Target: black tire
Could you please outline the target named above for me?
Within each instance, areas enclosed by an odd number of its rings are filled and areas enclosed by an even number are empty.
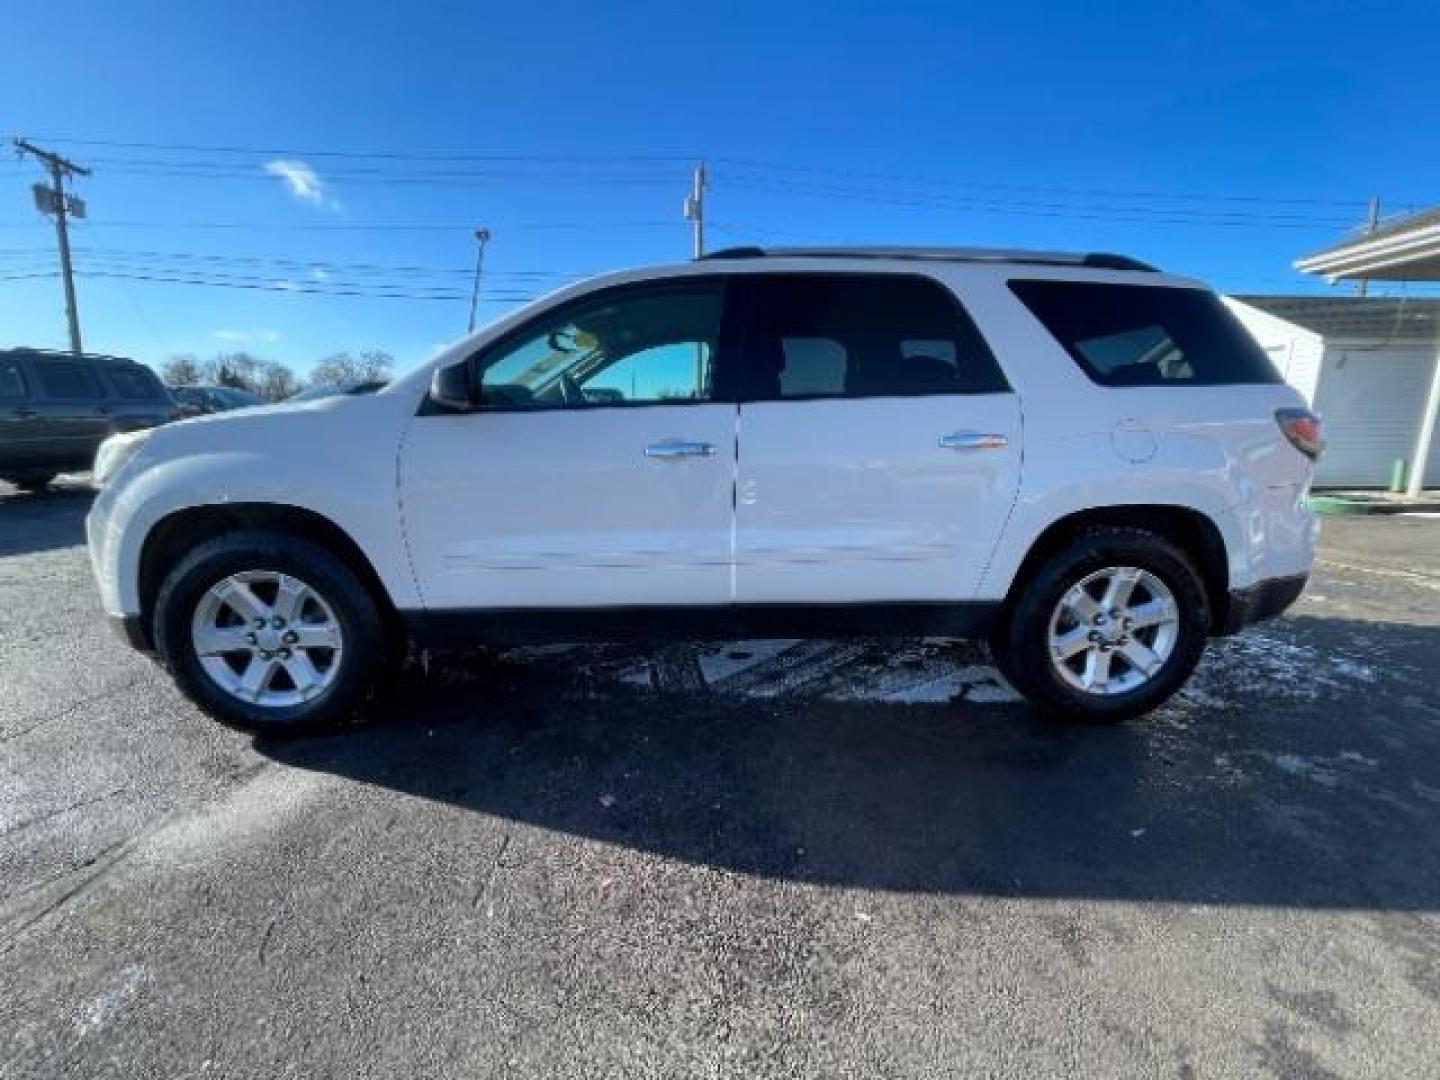
[[[282,533],[256,530],[231,533],[202,543],[190,551],[166,577],[158,592],[154,614],[154,638],[160,659],[185,694],[211,717],[236,727],[269,733],[299,732],[337,724],[358,714],[374,692],[376,677],[387,661],[385,628],[376,599],[360,579],[341,559],[308,540]],[[190,627],[198,604],[211,587],[229,575],[250,570],[275,571],[297,577],[318,592],[333,611],[344,638],[335,678],[317,695],[299,704],[268,707],[245,701],[218,685],[204,670],[194,648]]]
[[[1182,687],[1193,672],[1203,652],[1211,621],[1203,578],[1185,552],[1161,536],[1140,528],[1098,527],[1084,533],[1047,559],[1023,582],[990,642],[998,667],[1015,688],[1042,711],[1069,719],[1094,722],[1117,722],[1140,716],[1160,706]],[[1178,632],[1173,650],[1160,669],[1134,690],[1107,695],[1092,694],[1068,684],[1051,661],[1049,639],[1051,615],[1068,589],[1095,571],[1118,566],[1136,567],[1155,575],[1172,592],[1178,611]]]
[[[22,490],[33,493],[45,490],[58,474],[52,473],[34,473],[4,478]]]

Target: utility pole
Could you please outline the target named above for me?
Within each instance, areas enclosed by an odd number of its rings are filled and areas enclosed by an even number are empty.
[[[491,238],[491,231],[486,227],[481,227],[475,230],[475,238],[477,242],[477,254],[469,315],[468,332],[474,332],[481,283],[485,246]]]
[[[703,159],[696,165],[692,178],[692,186],[684,202],[684,218],[692,223],[693,237],[693,258],[698,259],[704,255],[704,198],[708,183],[708,173]],[[704,344],[696,343],[695,376],[696,393],[703,396],[707,389],[706,350]]]
[[[1369,207],[1366,234],[1373,234],[1378,227],[1380,210],[1380,201],[1378,197],[1372,197],[1369,201]],[[1364,298],[1368,293],[1368,279],[1360,278],[1358,285],[1358,296]]]
[[[693,256],[698,259],[704,254],[704,199],[708,183],[708,174],[705,164],[702,160],[695,168],[692,179],[692,187],[685,200],[684,207],[684,218],[692,223],[693,235]]]
[[[82,220],[85,216],[85,203],[75,195],[67,195],[64,189],[65,179],[77,176],[90,176],[90,171],[57,154],[38,147],[24,139],[16,138],[14,144],[21,158],[28,154],[34,157],[49,171],[53,186],[47,187],[43,184],[36,184],[33,188],[37,209],[54,215],[61,262],[66,304],[66,310],[71,352],[78,355],[82,352],[82,347],[68,233],[67,215],[71,214]]]

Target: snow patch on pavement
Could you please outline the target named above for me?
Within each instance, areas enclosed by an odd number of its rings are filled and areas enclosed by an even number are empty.
[[[1372,775],[1379,767],[1379,761],[1353,750],[1344,750],[1333,756],[1309,756],[1292,753],[1269,754],[1263,753],[1257,755],[1281,771],[1327,788],[1334,788],[1349,780],[1356,780]]]
[[[80,1006],[75,1017],[74,1025],[77,1032],[82,1038],[105,1028],[132,1003],[149,977],[149,973],[143,965],[132,964],[113,973],[104,981],[96,994]]]

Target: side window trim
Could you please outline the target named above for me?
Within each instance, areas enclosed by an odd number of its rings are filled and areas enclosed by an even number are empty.
[[[803,273],[762,272],[737,275],[734,305],[740,322],[736,390],[740,403],[776,403],[960,396],[972,397],[1015,392],[993,348],[958,295],[946,282],[927,274],[901,271],[888,272],[810,271]],[[757,378],[761,376],[746,360],[755,354],[762,337],[754,316],[757,309],[755,294],[764,284],[789,278],[811,281],[830,279],[849,281],[902,280],[917,281],[943,292],[952,306],[961,336],[969,338],[980,350],[997,383],[993,388],[914,392],[815,394],[776,396],[756,392]]]
[[[703,285],[719,287],[721,299],[721,320],[716,352],[711,369],[711,393],[707,398],[687,399],[590,402],[574,411],[698,406],[713,404],[734,404],[737,400],[735,371],[738,366],[738,327],[735,303],[735,274],[707,274],[640,281],[593,290],[537,314],[470,355],[465,362],[469,366],[471,384],[477,391],[482,387],[486,359],[493,357],[498,360],[508,349],[522,342],[544,325],[598,303],[683,291],[688,287]],[[563,412],[565,407],[536,409],[519,406],[477,404],[473,412],[480,414]]]

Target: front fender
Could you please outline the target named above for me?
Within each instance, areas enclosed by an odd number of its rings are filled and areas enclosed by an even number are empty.
[[[386,462],[342,445],[309,457],[303,467],[286,470],[278,466],[273,450],[217,449],[146,463],[142,456],[127,473],[125,484],[99,494],[89,522],[91,550],[106,609],[113,614],[139,614],[142,608],[139,588],[140,562],[146,540],[158,523],[181,510],[254,502],[310,511],[329,520],[352,539],[369,560],[398,608],[419,606],[400,527],[393,452]]]

